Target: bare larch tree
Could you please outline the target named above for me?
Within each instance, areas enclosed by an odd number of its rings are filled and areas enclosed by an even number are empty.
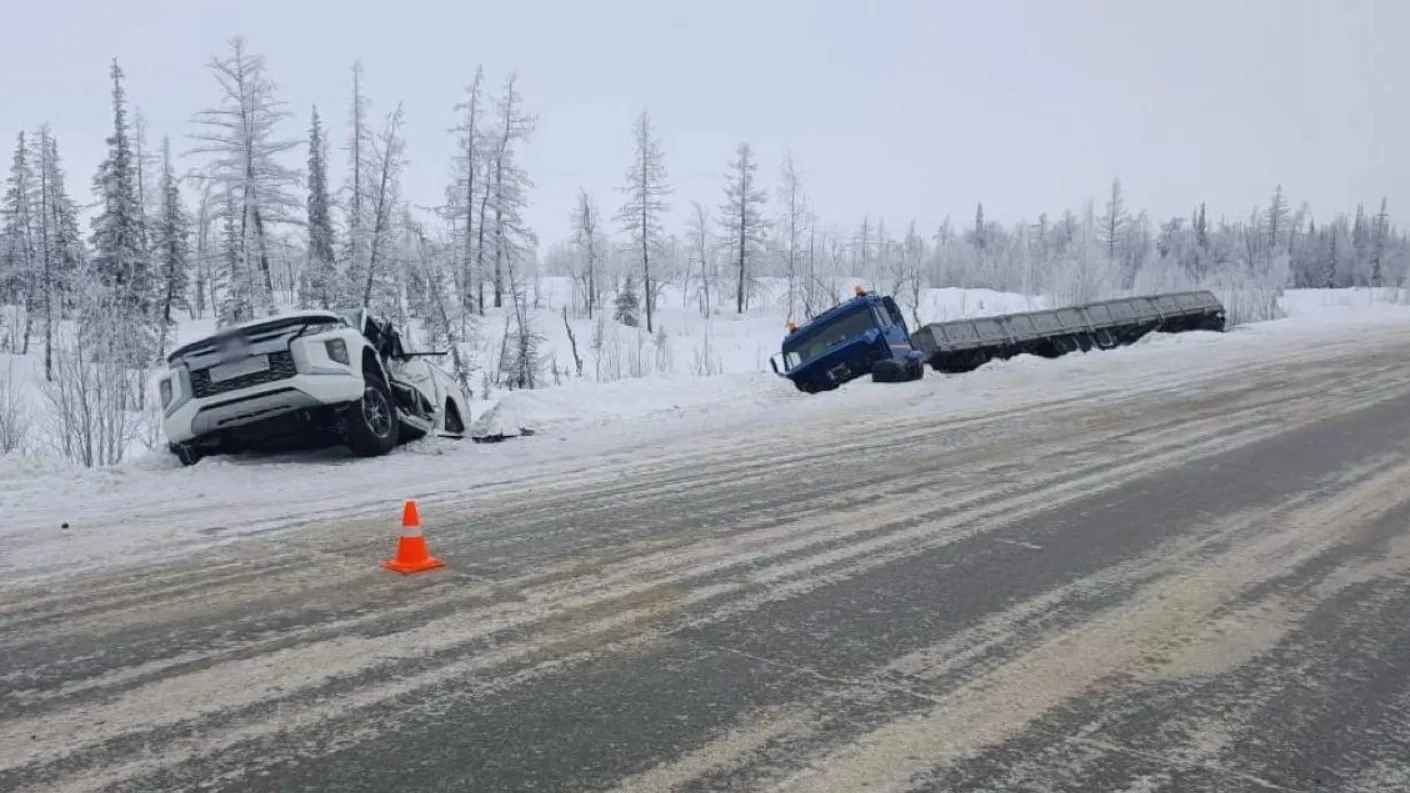
[[[720,222],[724,234],[731,238],[737,279],[736,290],[736,311],[741,314],[746,309],[750,280],[753,276],[751,267],[763,247],[767,231],[767,222],[764,215],[767,193],[757,182],[757,162],[748,143],[740,143],[736,149],[735,157],[730,163],[725,175],[725,202],[721,207],[722,215]]]
[[[626,199],[616,215],[623,231],[628,234],[632,248],[640,257],[647,331],[653,333],[653,320],[656,289],[652,278],[651,267],[652,254],[660,250],[662,235],[661,215],[669,209],[665,199],[671,192],[667,179],[664,157],[659,139],[654,135],[649,114],[643,110],[633,125],[635,153],[620,191],[626,195]]]

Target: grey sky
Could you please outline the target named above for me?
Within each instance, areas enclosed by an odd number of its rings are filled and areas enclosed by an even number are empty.
[[[107,61],[117,55],[127,73],[129,98],[145,112],[153,138],[169,133],[180,147],[191,115],[218,96],[204,65],[237,32],[265,59],[295,117],[284,131],[302,137],[315,101],[341,144],[353,58],[362,57],[375,111],[406,101],[410,162],[404,192],[420,204],[440,201],[451,151],[452,108],[479,62],[494,85],[513,67],[540,126],[524,159],[537,185],[528,219],[547,242],[566,236],[568,212],[581,184],[610,212],[631,151],[630,122],[644,106],[656,117],[674,186],[673,227],[693,199],[718,206],[722,171],[738,141],[749,141],[761,155],[761,174],[772,188],[784,149],[794,150],[823,219],[852,225],[868,212],[899,229],[914,217],[928,233],[948,212],[965,224],[980,199],[991,217],[1007,220],[1075,207],[1088,195],[1102,201],[1112,176],[1121,176],[1131,205],[1166,216],[1206,199],[1212,211],[1243,217],[1281,182],[1295,201],[1308,200],[1318,216],[1390,195],[1392,212],[1410,218],[1410,160],[1407,156],[1410,3],[1405,0],[967,0],[715,0],[705,3],[629,0],[482,3],[471,0],[44,0],[0,0],[0,136],[49,121],[60,139],[74,193],[84,200],[109,127]]]

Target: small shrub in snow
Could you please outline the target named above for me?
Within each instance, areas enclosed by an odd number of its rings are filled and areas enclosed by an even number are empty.
[[[714,350],[712,342],[713,336],[711,324],[707,322],[703,327],[702,344],[693,348],[693,373],[697,376],[701,377],[717,375],[722,373],[724,369],[722,357]]]
[[[5,454],[23,449],[30,429],[31,418],[29,409],[23,398],[22,389],[12,360],[0,375],[0,454]]]
[[[643,328],[636,326],[632,345],[627,349],[627,375],[632,378],[641,378],[647,374],[647,362],[645,352],[647,336]]]
[[[45,384],[44,393],[49,405],[50,439],[56,450],[70,461],[89,467],[120,463],[128,446],[138,436],[139,424],[129,407],[137,402],[135,379],[120,363],[91,359],[88,350],[80,348],[55,352],[54,381]]]
[[[653,340],[655,350],[655,372],[659,375],[669,375],[674,373],[674,362],[669,339],[663,326],[658,328]]]

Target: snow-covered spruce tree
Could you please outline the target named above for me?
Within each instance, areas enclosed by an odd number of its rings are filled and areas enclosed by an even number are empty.
[[[649,114],[643,110],[633,125],[635,148],[633,160],[627,171],[624,185],[619,189],[627,198],[615,216],[627,236],[640,264],[646,315],[646,326],[648,333],[653,332],[655,293],[651,265],[653,256],[660,250],[662,234],[661,215],[670,208],[665,199],[671,193],[660,142],[653,132]]]
[[[220,274],[227,283],[219,317],[226,324],[274,313],[274,287],[270,258],[270,227],[276,224],[298,224],[305,205],[295,195],[302,185],[299,173],[280,162],[280,157],[300,144],[296,139],[278,138],[276,126],[291,115],[274,95],[276,85],[268,78],[263,57],[250,54],[241,36],[230,40],[228,57],[214,59],[207,65],[223,93],[219,107],[198,112],[192,120],[200,129],[190,137],[197,143],[189,154],[209,157],[196,177],[213,181],[217,194],[223,194],[226,208],[234,211],[236,271]]]
[[[629,327],[637,327],[639,323],[639,303],[634,275],[631,271],[628,271],[615,298],[613,319],[618,322]]]
[[[183,205],[178,182],[172,163],[170,141],[164,137],[161,148],[161,168],[159,186],[161,200],[159,212],[152,229],[153,253],[159,291],[157,300],[158,338],[158,361],[165,356],[169,335],[175,326],[175,311],[189,307],[187,295],[190,281],[190,223]]]
[[[136,162],[129,135],[122,70],[115,59],[109,69],[112,81],[113,133],[107,140],[108,154],[100,164],[92,184],[100,208],[92,221],[92,271],[97,281],[84,309],[83,325],[86,347],[101,357],[136,369],[154,358],[157,343],[152,328],[154,281],[149,252],[144,245],[145,217],[136,191]]]
[[[721,208],[722,216],[720,220],[721,234],[731,241],[736,280],[736,312],[743,314],[755,275],[753,267],[761,255],[769,224],[763,215],[768,193],[757,183],[757,162],[748,143],[740,143],[736,149],[735,157],[730,163],[725,175],[725,201]]]
[[[42,125],[35,140],[32,158],[37,164],[36,172],[37,190],[35,229],[38,237],[39,264],[35,286],[38,296],[36,311],[43,337],[46,381],[53,381],[54,351],[57,343],[56,325],[73,305],[73,292],[86,256],[77,221],[77,207],[67,193],[66,178],[59,155],[56,141],[47,125]]]
[[[328,187],[328,141],[316,107],[312,109],[309,141],[306,208],[307,214],[307,258],[301,282],[300,305],[305,308],[314,307],[328,309],[339,305],[339,287],[335,248],[335,239]]]
[[[248,271],[251,263],[242,256],[242,238],[239,227],[240,215],[234,195],[227,191],[223,195],[218,214],[220,221],[220,235],[217,254],[213,261],[211,286],[212,294],[220,296],[218,302],[212,303],[217,317],[228,324],[240,318],[242,308],[251,305],[251,289],[256,281]]]
[[[1379,210],[1372,223],[1372,232],[1369,248],[1371,286],[1380,287],[1384,285],[1386,281],[1385,258],[1389,227],[1389,217],[1387,209],[1388,201],[1387,197],[1382,197]]]
[[[38,257],[33,204],[35,197],[35,180],[27,134],[21,130],[18,136],[10,170],[6,180],[3,201],[0,205],[0,244],[0,305],[23,306],[19,327],[0,328],[0,351],[27,353],[33,320]]]

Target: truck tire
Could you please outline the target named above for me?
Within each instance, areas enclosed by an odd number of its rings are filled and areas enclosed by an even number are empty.
[[[913,368],[908,360],[884,359],[874,363],[871,372],[873,383],[888,383],[905,382],[914,379]]]
[[[399,439],[399,425],[390,389],[380,375],[368,371],[365,375],[364,397],[351,405],[345,415],[345,443],[354,454],[361,457],[383,456],[395,448]]]

